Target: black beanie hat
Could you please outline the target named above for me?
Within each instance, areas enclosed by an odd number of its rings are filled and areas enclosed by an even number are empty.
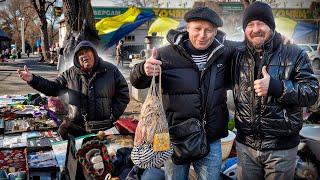
[[[188,22],[195,20],[204,20],[209,22],[213,24],[215,28],[216,27],[221,27],[223,24],[222,20],[217,13],[210,9],[211,8],[205,7],[196,7],[198,8],[194,8],[186,13],[184,17],[184,19],[187,23]]]
[[[243,16],[243,29],[244,31],[246,27],[249,22],[255,20],[259,20],[265,23],[274,31],[275,27],[275,23],[274,18],[271,7],[267,4],[259,1],[257,1],[253,3],[246,8],[244,13]]]

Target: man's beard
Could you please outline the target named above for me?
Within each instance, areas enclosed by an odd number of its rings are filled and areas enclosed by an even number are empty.
[[[256,42],[255,44],[250,41],[249,40],[246,36],[245,38],[249,45],[255,49],[255,50],[259,50],[263,49],[263,47],[265,43],[265,41],[262,42],[258,44]],[[265,33],[260,31],[256,33],[252,33],[251,35],[251,38],[260,37],[264,38],[265,37]]]

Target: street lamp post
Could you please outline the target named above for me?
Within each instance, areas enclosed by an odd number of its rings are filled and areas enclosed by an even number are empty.
[[[21,22],[21,34],[22,48],[22,54],[25,54],[25,45],[24,30],[24,17],[20,17],[19,19]]]

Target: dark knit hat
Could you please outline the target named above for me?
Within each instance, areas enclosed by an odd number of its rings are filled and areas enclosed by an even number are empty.
[[[259,1],[257,1],[253,3],[246,8],[244,13],[243,16],[243,29],[245,30],[246,27],[249,22],[255,20],[259,20],[265,23],[273,30],[275,29],[275,23],[274,18],[271,7],[267,4]]]
[[[188,22],[195,20],[203,20],[207,21],[211,23],[216,27],[221,27],[223,24],[222,20],[217,13],[210,9],[211,8],[205,7],[196,7],[198,8],[194,8],[186,13],[184,17],[184,19],[187,23]]]

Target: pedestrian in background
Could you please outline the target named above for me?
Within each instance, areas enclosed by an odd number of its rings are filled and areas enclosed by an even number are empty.
[[[116,46],[116,58],[117,66],[120,66],[120,63],[122,67],[123,66],[124,56],[124,50],[123,48],[124,42],[125,41],[121,40],[117,43],[119,44]]]

